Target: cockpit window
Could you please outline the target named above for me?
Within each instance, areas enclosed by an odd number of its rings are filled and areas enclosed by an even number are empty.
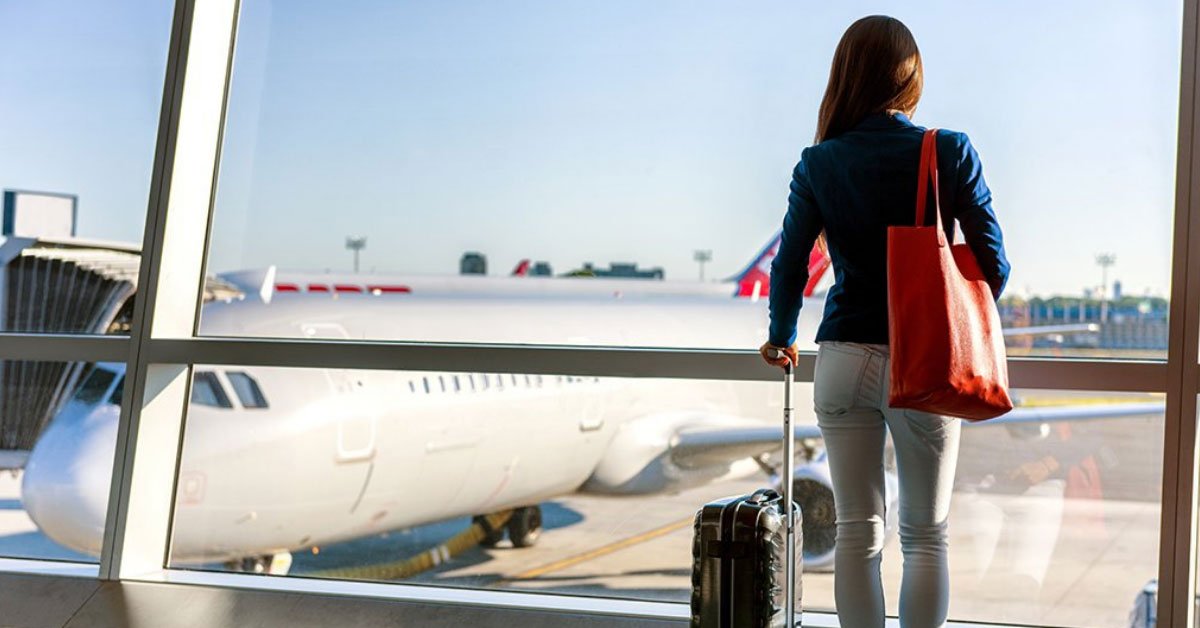
[[[236,395],[244,408],[268,408],[269,405],[256,380],[247,373],[234,371],[226,373]]]
[[[194,373],[191,396],[191,404],[222,408],[233,408],[228,396],[214,373],[210,371],[198,371]]]
[[[123,392],[124,376],[121,376],[118,380],[109,399],[109,403],[119,406],[122,402],[123,398]]]
[[[108,391],[118,373],[100,368],[94,368],[77,391],[74,397],[75,401],[90,405],[100,402]]]

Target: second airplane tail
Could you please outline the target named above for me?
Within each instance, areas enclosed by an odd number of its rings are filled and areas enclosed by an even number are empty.
[[[773,238],[759,252],[747,267],[731,280],[736,283],[735,297],[756,299],[769,296],[771,263],[777,255],[781,240],[781,232],[777,232]],[[820,239],[809,254],[808,269],[809,278],[804,290],[804,296],[809,297],[814,294],[831,266],[831,262],[824,241]]]

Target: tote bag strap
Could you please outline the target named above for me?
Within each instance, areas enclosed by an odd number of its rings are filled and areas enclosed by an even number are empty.
[[[927,197],[928,189],[932,186],[934,199],[934,206],[939,245],[945,245],[945,237],[940,208],[940,199],[936,140],[938,128],[931,128],[924,133],[920,160],[918,171],[918,185],[916,199],[916,227],[924,226],[927,207]]]

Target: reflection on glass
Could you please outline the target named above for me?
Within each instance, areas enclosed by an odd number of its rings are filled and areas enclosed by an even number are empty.
[[[123,365],[20,361],[0,361],[0,548],[0,556],[90,562],[97,561],[106,514],[123,380]]]
[[[0,258],[0,331],[95,334],[128,333],[155,146],[173,3],[136,0],[129,2],[4,3],[0,8],[0,22],[8,26],[6,36],[0,39],[0,81],[6,94],[0,108],[0,207],[3,213]]]

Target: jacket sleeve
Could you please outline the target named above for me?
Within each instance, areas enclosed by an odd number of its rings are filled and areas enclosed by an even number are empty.
[[[803,291],[808,279],[808,258],[815,243],[824,226],[812,191],[807,165],[802,155],[801,161],[794,168],[788,201],[788,208],[783,223],[778,251],[771,265],[769,300],[770,325],[768,342],[774,346],[787,347],[796,341],[797,322],[803,299]]]
[[[958,221],[966,242],[974,254],[995,298],[999,298],[1009,277],[1010,265],[1006,257],[1001,229],[992,207],[992,195],[985,181],[979,156],[966,135],[958,134],[959,144],[956,187],[954,199],[954,216]]]

